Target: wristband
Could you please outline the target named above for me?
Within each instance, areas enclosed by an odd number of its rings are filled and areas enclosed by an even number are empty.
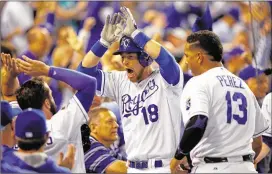
[[[144,49],[144,47],[149,40],[152,40],[142,32],[138,30],[135,30],[131,35],[131,36],[136,44],[141,48]]]
[[[108,48],[109,46],[110,48],[110,43],[103,39],[104,38],[99,38],[101,39],[99,40],[102,45]]]
[[[102,57],[104,54],[108,49],[103,43],[100,42],[102,41],[98,41],[92,46],[91,51],[98,57]]]
[[[174,158],[178,160],[182,160],[186,155],[187,154],[183,154],[180,150],[177,150],[175,154]]]

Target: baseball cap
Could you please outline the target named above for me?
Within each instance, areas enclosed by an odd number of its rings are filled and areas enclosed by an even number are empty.
[[[228,12],[230,16],[231,16],[237,21],[239,21],[240,17],[240,13],[239,8],[235,7],[232,7]]]
[[[257,69],[255,68],[251,65],[250,65],[246,67],[240,71],[238,76],[242,79],[246,81],[247,80],[250,78],[259,76],[260,75],[265,72],[264,71],[264,70]]]
[[[19,114],[19,113],[23,111],[19,108],[12,108],[12,106],[8,103],[10,102],[5,101],[1,101],[1,124],[0,129],[3,130],[5,126],[6,126],[11,123],[13,118]]]
[[[240,55],[243,53],[244,53],[244,49],[239,46],[235,47],[231,50],[228,52],[224,54],[223,59],[225,61],[229,61],[233,56]]]
[[[193,23],[192,31],[195,32],[202,30],[207,30],[212,31],[212,26],[213,20],[210,12],[209,5],[207,5],[206,9],[202,17],[197,17],[197,18],[194,24]]]
[[[118,49],[117,51],[112,54],[114,55],[118,55],[124,52],[131,53],[137,53],[142,51],[142,49],[138,47],[130,37],[124,36],[123,36],[120,41],[119,51]]]
[[[42,110],[30,108],[29,108],[25,110],[17,116],[15,124],[15,133],[16,137],[23,139],[39,139],[44,137],[44,136],[47,132],[46,119],[44,114]]]

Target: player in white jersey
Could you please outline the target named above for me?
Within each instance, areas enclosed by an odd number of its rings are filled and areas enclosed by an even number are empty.
[[[135,27],[132,16],[127,8],[124,7],[120,8],[126,19],[126,27],[124,31],[125,36],[121,38],[119,50],[113,54],[120,54],[126,71],[116,72],[104,72],[97,69],[97,64],[112,42],[115,41],[116,25],[120,25],[122,22],[119,15],[115,14],[112,18],[108,17],[102,32],[100,41],[97,41],[84,58],[78,69],[80,71],[97,78],[97,93],[103,96],[112,98],[118,103],[121,114],[121,118],[124,134],[126,151],[128,160],[128,173],[135,172],[170,173],[169,165],[172,156],[174,155],[180,139],[182,118],[181,120],[181,111],[178,102],[180,98],[183,85],[183,74],[173,56],[160,45],[156,42],[147,37],[144,33],[138,31]],[[161,67],[157,70],[152,69],[151,64],[155,60]]]
[[[54,67],[50,67],[39,61],[28,59],[30,58],[24,57],[25,61],[21,60],[17,62],[19,66],[20,71],[33,76],[48,76],[57,80],[60,80],[68,84],[78,91],[72,98],[67,106],[63,108],[58,112],[56,112],[56,107],[53,99],[51,90],[45,82],[37,78],[32,79],[24,83],[16,92],[16,98],[21,109],[32,108],[43,110],[46,116],[48,129],[50,130],[49,137],[45,150],[46,154],[54,158],[54,160],[58,160],[59,153],[65,153],[67,149],[67,144],[72,144],[76,147],[75,160],[76,162],[72,172],[82,173],[86,172],[84,164],[84,155],[82,146],[81,131],[80,129],[81,125],[87,122],[88,118],[87,112],[92,102],[96,86],[96,80],[93,78],[78,72],[66,69]],[[15,74],[19,74],[18,68],[15,63],[16,59],[4,56],[6,59],[8,65],[13,67],[8,69],[17,69]],[[16,82],[16,76],[12,76],[10,80],[11,82]],[[14,86],[18,86],[14,83]]]
[[[255,164],[259,163],[261,160],[267,156],[269,156],[269,154],[272,154],[271,152],[272,146],[272,133],[271,127],[272,115],[271,111],[272,103],[271,104],[272,97],[272,93],[270,92],[271,93],[267,94],[263,100],[262,106],[261,110],[263,115],[267,121],[269,128],[264,132],[263,137],[263,142],[262,149],[260,153],[256,159],[255,162]],[[266,159],[269,161],[271,161],[271,155],[270,156],[270,157]],[[267,173],[270,171],[266,171],[264,170],[265,173]],[[259,165],[258,167],[260,167]]]
[[[175,157],[171,162],[171,170],[175,171],[178,164],[185,164],[186,158],[185,156],[190,154],[193,166],[192,173],[219,173],[256,172],[253,163],[254,154],[258,155],[260,151],[262,143],[261,135],[268,127],[266,121],[261,113],[260,108],[254,95],[244,81],[224,68],[221,62],[223,49],[219,39],[213,32],[206,30],[202,30],[191,34],[187,39],[184,53],[186,61],[194,76],[186,85],[182,94],[181,105],[183,120],[186,126],[178,149],[176,152]],[[252,138],[254,139],[252,146]]]

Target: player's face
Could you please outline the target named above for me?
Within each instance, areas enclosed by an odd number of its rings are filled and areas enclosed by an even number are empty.
[[[198,60],[198,54],[197,50],[192,48],[193,47],[189,45],[191,44],[186,43],[185,47],[184,52],[185,63],[187,64],[189,69],[191,70],[193,75],[196,76],[196,75],[200,75],[202,73],[198,70],[200,70],[200,65],[202,65],[198,62],[199,58]]]
[[[127,72],[127,75],[130,81],[135,82],[139,82],[137,81],[142,80],[143,72],[144,72],[144,68],[140,63],[138,59],[138,57],[136,53],[121,53],[122,61],[124,67]]]
[[[247,83],[249,87],[252,91],[254,93],[255,97],[260,99],[265,97],[266,94],[269,90],[269,81],[268,77],[264,74],[261,74],[261,75],[257,77],[259,78],[251,78],[247,80]]]
[[[96,128],[96,133],[99,138],[102,139],[107,142],[111,142],[112,143],[118,139],[118,135],[117,132],[118,126],[117,122],[116,117],[111,111],[107,112],[101,112],[99,123],[97,127]]]

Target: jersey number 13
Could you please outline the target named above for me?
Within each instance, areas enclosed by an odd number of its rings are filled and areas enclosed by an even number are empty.
[[[235,92],[231,97],[231,95],[230,91],[228,91],[225,98],[227,101],[227,123],[231,123],[232,118],[238,122],[238,124],[244,125],[247,121],[247,102],[246,98],[243,94],[239,92]],[[241,103],[240,101],[241,104],[238,104],[239,109],[242,113],[242,115],[234,114],[232,112],[232,102],[234,102],[234,104],[237,104],[240,99]]]

